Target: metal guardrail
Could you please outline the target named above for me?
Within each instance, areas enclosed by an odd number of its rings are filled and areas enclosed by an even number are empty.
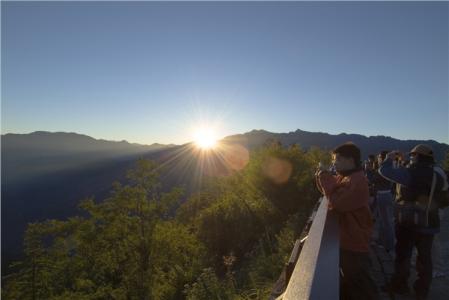
[[[292,250],[290,258],[285,267],[285,281],[287,284],[290,280],[292,275],[301,250],[304,243],[307,238],[307,236],[300,240],[296,240],[293,250]]]
[[[337,215],[333,212],[328,210],[328,200],[323,197],[314,218],[310,229],[301,251],[286,289],[285,293],[278,298],[284,300],[311,299],[309,300],[322,299],[330,300],[339,298],[339,241],[338,220]]]

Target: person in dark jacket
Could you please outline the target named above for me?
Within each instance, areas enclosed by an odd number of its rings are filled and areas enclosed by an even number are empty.
[[[413,286],[417,299],[426,299],[429,291],[432,279],[432,265],[431,252],[434,235],[439,232],[440,223],[438,213],[438,208],[432,200],[431,194],[432,190],[442,189],[444,179],[433,170],[434,160],[432,148],[428,145],[420,144],[413,148],[410,153],[410,164],[408,168],[401,167],[393,168],[393,161],[397,152],[390,152],[381,165],[379,171],[382,176],[398,184],[396,195],[395,222],[396,236],[397,241],[395,247],[396,254],[395,263],[395,270],[390,282],[385,289],[391,293],[404,294],[409,294],[408,281],[410,273],[410,264],[413,248],[416,247],[418,254],[416,264],[418,277]]]
[[[376,217],[374,217],[376,210],[376,204],[375,199],[376,194],[375,193],[373,180],[375,175],[377,171],[374,167],[375,155],[370,154],[365,162],[364,167],[365,175],[368,181],[369,189],[369,206],[374,218]]]
[[[395,242],[394,223],[394,203],[392,191],[393,182],[382,177],[378,172],[374,173],[372,181],[376,197],[376,224],[379,230],[379,234],[378,243],[384,247],[387,252],[393,250]],[[378,156],[378,163],[381,165],[389,151],[382,151]]]

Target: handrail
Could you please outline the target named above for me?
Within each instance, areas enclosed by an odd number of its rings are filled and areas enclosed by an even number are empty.
[[[333,212],[328,210],[328,200],[323,197],[312,224],[306,241],[305,242],[285,292],[280,298],[284,300],[308,299],[312,300],[319,299],[323,299],[330,300],[339,298],[339,241],[338,220],[337,215]]]
[[[297,261],[304,242],[307,238],[307,236],[300,240],[299,239],[295,241],[294,247],[291,253],[291,254],[290,258],[285,267],[285,281],[287,285],[289,282],[294,269]]]

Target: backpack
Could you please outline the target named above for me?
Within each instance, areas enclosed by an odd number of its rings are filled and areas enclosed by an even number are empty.
[[[444,208],[449,206],[449,184],[448,180],[449,176],[449,172],[447,171],[445,172],[442,168],[438,167],[434,167],[434,172],[438,174],[442,177],[443,181],[443,185],[442,189],[435,191],[434,196],[435,201],[439,209],[440,208]]]
[[[434,171],[432,181],[430,194],[428,195],[421,194],[416,196],[415,201],[407,201],[403,200],[396,203],[395,208],[395,217],[397,222],[402,226],[408,227],[421,228],[429,226],[429,211],[437,211],[438,205],[434,200],[435,189],[437,180],[437,175]]]

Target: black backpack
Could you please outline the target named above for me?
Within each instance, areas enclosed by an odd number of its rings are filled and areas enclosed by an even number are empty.
[[[449,192],[447,189],[447,177],[444,176],[441,171],[434,168],[433,173],[430,194],[419,194],[414,197],[413,201],[405,201],[403,200],[396,203],[395,208],[395,217],[398,223],[402,226],[420,228],[427,227],[432,224],[428,221],[433,217],[430,215],[438,215],[437,209],[449,206]],[[439,180],[438,176],[443,180],[437,184]]]
[[[448,183],[449,175],[449,171],[447,171],[439,172],[435,170],[437,168],[434,168],[434,172],[438,173],[439,175],[443,177],[443,189],[442,189],[435,191],[434,196],[435,201],[439,209],[440,208],[444,208],[449,206],[449,181]],[[445,175],[445,179],[443,175],[443,173]]]

